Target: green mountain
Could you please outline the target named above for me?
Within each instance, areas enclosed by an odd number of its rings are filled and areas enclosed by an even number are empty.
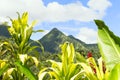
[[[60,46],[59,48],[60,44],[61,44],[67,41],[73,43],[74,46],[76,50],[80,52],[84,51],[88,52],[86,51],[91,51],[91,50],[95,52],[98,52],[98,49],[97,44],[87,44],[84,42],[78,39],[77,39],[71,35],[69,36],[67,36],[61,32],[61,31],[56,28],[53,29],[47,34],[42,38],[39,40],[41,42],[45,49],[45,51],[52,53],[56,53],[60,52]]]
[[[0,36],[3,36],[9,38],[10,36],[10,35],[7,29],[8,26],[4,25],[0,25]]]
[[[99,50],[98,49],[98,45],[96,44],[87,44],[84,42],[78,39],[71,35],[67,37],[70,37],[70,39],[77,41],[77,42],[82,44],[86,49],[87,47],[87,50],[93,50],[94,52],[98,52]]]
[[[75,37],[71,35],[67,36],[61,32],[61,31],[56,28],[53,29],[47,34],[39,40],[42,44],[46,52],[53,53],[60,53],[61,49],[60,51],[60,44],[62,44],[67,41],[73,43],[74,47],[75,47],[76,51],[81,52],[86,52],[91,51],[95,53],[99,53],[98,47],[97,44],[87,44],[84,42],[80,40],[75,38]],[[3,37],[2,36],[9,38],[11,37],[7,29],[7,26],[3,25],[0,25],[0,36],[2,40]],[[34,42],[32,45],[32,46],[37,45],[38,45],[38,44]],[[41,51],[39,48],[38,51]],[[30,42],[32,41],[34,40],[30,40]]]

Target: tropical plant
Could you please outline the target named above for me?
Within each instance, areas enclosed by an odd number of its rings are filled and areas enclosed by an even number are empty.
[[[28,13],[26,12],[24,13],[23,14],[21,18],[18,12],[18,19],[10,19],[12,23],[12,26],[9,26],[8,31],[9,31],[12,38],[8,40],[2,41],[2,43],[0,45],[1,50],[0,52],[2,55],[5,54],[7,55],[7,59],[6,57],[2,60],[0,61],[5,61],[3,60],[7,61],[5,62],[7,69],[2,67],[0,68],[1,70],[2,80],[7,80],[5,79],[10,80],[8,79],[17,80],[22,80],[26,79],[37,80],[37,77],[35,75],[38,73],[32,73],[31,69],[33,68],[31,67],[35,67],[34,64],[34,62],[36,66],[38,66],[38,62],[39,63],[37,58],[33,56],[29,55],[28,54],[32,52],[33,52],[33,50],[39,47],[41,48],[41,45],[39,42],[40,45],[38,46],[31,46],[32,43],[30,41],[30,36],[31,36],[33,32],[41,32],[42,30],[33,31],[33,27],[35,23],[35,21],[33,21],[31,25],[28,25]],[[4,62],[0,63],[3,67],[3,63]]]
[[[108,26],[106,25],[105,24],[103,21],[99,20],[95,20],[95,22],[98,27],[98,44],[100,51],[101,54],[104,61],[106,65],[106,67],[109,71],[110,72],[109,79],[107,80],[118,80],[120,79],[119,75],[120,75],[119,69],[120,71],[120,64],[119,66],[120,62],[120,38],[118,36],[114,35],[114,34],[113,32],[109,30]]]
[[[75,51],[72,43],[69,43],[68,42],[64,43],[61,47],[62,53],[61,59],[61,62],[57,62],[53,60],[46,60],[52,63],[51,67],[44,68],[44,69],[40,71],[38,76],[39,78],[39,80],[41,80],[45,78],[43,77],[47,74],[49,74],[49,75],[51,79],[60,80],[75,80],[73,79],[77,80],[75,75],[80,71],[80,67],[77,67],[80,65],[77,63],[75,63]]]
[[[83,68],[82,71],[84,73],[80,74],[77,75],[84,75],[82,76],[87,77],[87,79],[92,80],[108,80],[109,71],[105,69],[107,68],[106,67],[102,59],[103,58],[98,59],[98,63],[96,63],[94,58],[92,57],[91,57],[87,59],[86,60],[87,63],[81,62],[79,63],[82,67]]]

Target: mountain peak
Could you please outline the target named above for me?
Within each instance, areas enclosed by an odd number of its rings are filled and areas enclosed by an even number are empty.
[[[54,28],[49,32],[53,32],[60,33],[58,32],[63,33],[61,31],[56,28]]]
[[[72,35],[67,36],[73,38],[75,37]]]
[[[61,31],[56,28],[53,28],[52,30],[43,37],[40,39],[40,41],[43,45],[46,51],[50,52],[55,53],[59,51],[60,51],[59,46],[59,44],[64,43],[62,42],[66,41],[67,37],[66,35],[61,32]]]
[[[65,34],[61,32],[61,31],[56,28],[54,28],[47,34],[50,34],[54,36],[55,37],[59,36],[63,36],[64,35],[65,37]]]
[[[51,31],[59,31],[57,28],[53,28]]]

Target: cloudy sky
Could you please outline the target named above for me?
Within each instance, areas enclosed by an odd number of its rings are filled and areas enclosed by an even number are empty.
[[[29,22],[32,22],[33,20],[37,20],[38,22],[35,27],[34,29],[36,30],[38,29],[42,29],[46,32],[34,34],[32,35],[32,39],[39,39],[53,28],[56,27],[67,35],[72,35],[77,38],[87,43],[96,43],[97,41],[97,28],[93,20],[96,19],[101,19],[105,21],[105,22],[113,32],[119,36],[120,36],[120,23],[119,25],[120,17],[120,12],[118,8],[120,7],[120,1],[118,0],[0,0],[0,23],[5,22],[3,21],[8,21],[10,20],[6,17],[8,16],[12,18],[16,18],[17,16],[16,12],[22,13],[26,11],[29,12]]]

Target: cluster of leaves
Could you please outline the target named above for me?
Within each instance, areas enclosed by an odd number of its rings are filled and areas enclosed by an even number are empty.
[[[98,27],[98,44],[102,57],[100,58],[96,61],[95,60],[90,53],[87,55],[88,57],[86,60],[80,53],[76,52],[72,43],[66,42],[65,43],[61,45],[61,54],[59,54],[57,58],[61,58],[58,61],[50,59],[43,63],[42,59],[46,58],[48,57],[41,57],[44,54],[40,54],[39,53],[40,57],[37,57],[33,56],[33,50],[39,47],[43,49],[43,48],[39,42],[39,46],[31,46],[32,43],[29,42],[31,34],[34,32],[40,32],[43,30],[33,31],[33,27],[35,23],[34,21],[31,25],[26,24],[28,23],[28,13],[26,12],[24,13],[23,14],[21,18],[18,12],[18,19],[12,20],[11,18],[12,25],[8,29],[12,37],[11,39],[0,39],[0,79],[3,80],[50,80],[118,80],[120,79],[119,74],[120,76],[119,68],[120,70],[120,38],[114,35],[108,28],[104,23],[103,21],[99,20],[95,20],[95,22]],[[43,64],[44,66],[46,62],[51,63],[47,66],[42,67]]]
[[[107,80],[118,80],[120,79],[119,74],[120,76],[119,68],[120,70],[120,38],[118,36],[114,35],[114,34],[113,32],[109,30],[108,26],[106,26],[104,22],[100,20],[95,20],[95,22],[98,27],[98,44],[100,51],[101,54],[104,61],[105,61],[106,67],[108,69],[110,76],[109,74],[109,79]]]
[[[30,72],[30,68],[34,67],[34,63],[37,68],[39,62],[37,58],[33,56],[27,55],[30,53],[36,48],[39,46],[35,46],[31,47],[30,45],[31,45],[30,41],[29,43],[30,37],[33,31],[33,27],[35,23],[35,21],[30,25],[26,24],[28,23],[28,13],[26,12],[24,13],[23,14],[21,18],[18,12],[18,19],[10,19],[12,23],[12,26],[9,27],[8,30],[10,33],[12,38],[8,40],[9,39],[5,39],[1,40],[0,49],[0,56],[5,55],[5,56],[1,58],[0,63],[0,75],[2,78],[2,80],[23,80],[27,78],[28,77],[29,79],[36,80],[35,73],[34,74]]]

